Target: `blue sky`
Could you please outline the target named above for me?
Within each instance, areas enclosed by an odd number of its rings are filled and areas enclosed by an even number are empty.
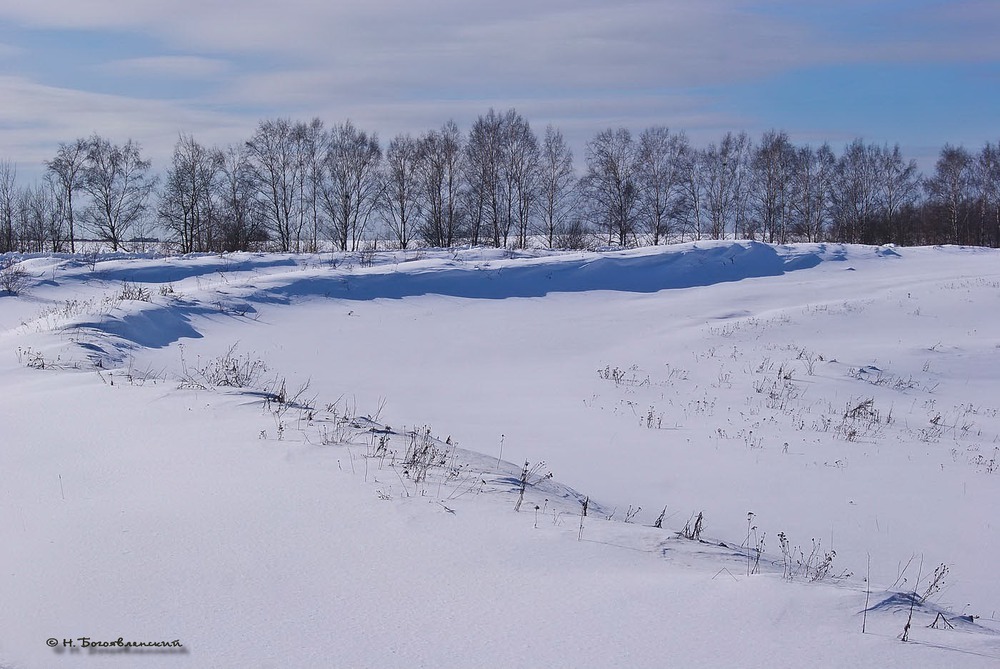
[[[801,1],[670,0],[619,2],[587,0],[372,0],[368,2],[177,0],[169,3],[140,0],[40,0],[30,3],[0,0],[0,158],[18,163],[19,173],[31,175],[61,142],[98,132],[116,141],[137,139],[158,168],[165,164],[179,132],[189,132],[204,143],[222,145],[247,139],[260,118],[280,116],[306,120],[316,116],[331,124],[348,119],[386,139],[399,132],[420,133],[453,117],[463,129],[488,108],[517,107],[539,131],[549,122],[563,129],[580,155],[585,141],[602,128],[623,125],[637,130],[655,123],[686,131],[698,146],[718,139],[725,131],[784,129],[797,142],[842,144],[856,137],[899,145],[927,171],[945,142],[976,149],[1000,134],[1000,1],[825,2]]]

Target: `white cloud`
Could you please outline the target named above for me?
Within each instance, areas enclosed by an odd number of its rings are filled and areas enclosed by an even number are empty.
[[[590,0],[540,2],[521,0],[490,4],[444,0],[415,3],[407,0],[361,3],[318,3],[307,0],[292,0],[279,6],[262,0],[246,0],[236,8],[227,0],[179,0],[173,3],[96,0],[88,2],[0,5],[0,16],[51,28],[126,29],[154,36],[172,49],[204,53],[252,53],[278,55],[306,66],[359,69],[379,81],[451,79],[456,76],[465,83],[484,77],[507,81],[518,77],[545,83],[578,81],[585,76],[591,85],[634,84],[654,78],[664,84],[720,81],[786,66],[810,45],[808,32],[800,25],[740,10],[735,3],[716,0],[693,3],[683,0],[646,0],[615,4]]]
[[[0,96],[5,102],[0,108],[0,126],[11,129],[1,134],[0,155],[18,163],[20,174],[41,173],[43,161],[51,158],[58,143],[97,133],[119,142],[130,138],[138,141],[160,168],[170,155],[180,132],[211,135],[210,143],[242,140],[249,130],[242,119],[215,112],[204,111],[166,101],[144,100],[119,96],[105,95],[41,85],[19,77],[0,76]]]
[[[933,61],[978,62],[1000,59],[1000,43],[990,33],[1000,19],[1000,4],[981,0],[953,2],[922,10],[866,1],[770,0],[636,0],[612,3],[605,0],[510,0],[504,3],[463,0],[370,0],[366,3],[254,0],[176,0],[170,4],[155,0],[47,0],[42,4],[0,0],[0,19],[10,26],[79,30],[72,42],[103,38],[102,55],[114,41],[109,30],[149,44],[149,52],[111,55],[99,71],[119,77],[116,97],[91,93],[85,80],[72,83],[78,90],[46,86],[44,71],[29,77],[16,70],[0,82],[0,95],[15,102],[0,110],[0,121],[6,125],[0,157],[42,145],[47,155],[55,142],[95,131],[134,136],[148,146],[171,146],[181,130],[221,143],[246,137],[261,116],[320,117],[332,124],[348,117],[386,137],[399,131],[419,132],[453,118],[465,124],[489,107],[516,107],[535,124],[556,123],[569,136],[583,137],[606,125],[642,126],[660,122],[713,140],[726,129],[757,128],[758,120],[719,112],[718,100],[704,92],[735,83],[747,83],[814,66]],[[128,95],[128,77],[184,83],[213,83],[209,92],[181,100],[151,101]]]
[[[443,68],[435,73],[448,76],[450,68],[557,78],[568,70],[574,78],[589,70],[597,82],[611,84],[620,76],[638,77],[654,68],[663,83],[725,81],[804,65],[930,51],[954,58],[978,58],[998,52],[997,40],[962,39],[970,30],[987,37],[1000,19],[998,4],[981,0],[953,2],[925,9],[852,0],[836,4],[836,13],[829,3],[775,1],[750,4],[740,0],[637,0],[612,4],[603,0],[511,0],[502,4],[454,0],[374,0],[364,3],[320,3],[313,0],[245,0],[234,6],[230,0],[177,0],[169,4],[153,0],[91,0],[85,3],[63,0],[29,3],[0,0],[0,17],[36,27],[97,30],[106,29],[133,31],[157,38],[173,49],[209,54],[228,53],[277,54],[303,64],[371,67],[375,76],[388,77],[387,68],[401,67],[410,71],[435,63]],[[838,16],[836,26],[822,23],[829,16]],[[915,36],[927,39],[924,48]]]

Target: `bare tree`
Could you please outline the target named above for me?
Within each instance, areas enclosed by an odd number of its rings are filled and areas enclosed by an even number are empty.
[[[679,212],[682,187],[682,154],[688,142],[684,134],[672,134],[665,126],[653,126],[640,133],[637,151],[636,177],[639,185],[638,215],[653,245],[657,245],[671,234],[674,220]]]
[[[62,220],[56,195],[50,182],[44,180],[20,189],[17,194],[14,212],[15,244],[18,249],[25,252],[62,251]]]
[[[879,173],[880,201],[885,228],[882,239],[876,241],[904,243],[904,232],[901,227],[899,215],[903,208],[910,206],[919,196],[921,184],[915,160],[906,161],[902,156],[898,143],[891,150],[886,146],[882,148],[878,163]]]
[[[297,160],[296,174],[297,180],[297,216],[294,235],[296,249],[306,248],[314,253],[318,248],[322,222],[320,202],[324,178],[324,163],[329,150],[330,135],[325,131],[323,122],[317,117],[308,123],[300,122],[295,123],[292,132],[295,153]],[[303,244],[303,234],[308,231],[308,244]]]
[[[732,230],[735,238],[745,223],[747,200],[747,188],[749,181],[747,177],[748,161],[751,149],[750,140],[746,134],[734,135],[728,132],[719,144],[710,144],[701,154],[701,167],[700,174],[703,194],[704,208],[707,218],[709,236],[714,239],[724,238],[728,230]]]
[[[383,183],[381,171],[382,156],[377,136],[358,129],[348,121],[332,130],[329,148],[325,162],[327,176],[322,195],[323,205],[328,215],[331,229],[331,237],[341,250],[357,250],[366,232],[369,220],[381,198]]]
[[[820,148],[815,150],[810,146],[799,147],[795,152],[792,179],[790,190],[790,213],[792,218],[791,235],[795,238],[810,241],[819,241],[824,238],[826,231],[833,174],[836,164],[836,159],[828,144],[824,144]]]
[[[486,115],[479,116],[472,126],[465,147],[466,180],[469,188],[469,205],[470,229],[473,245],[478,244],[482,230],[492,234],[494,246],[499,247],[510,231],[503,226],[510,221],[503,216],[502,174],[504,131],[504,122],[501,115],[490,109]]]
[[[15,241],[15,213],[17,202],[16,167],[8,161],[0,161],[0,253],[16,250]]]
[[[679,214],[681,222],[680,239],[683,240],[685,235],[689,235],[694,239],[701,239],[705,221],[710,218],[707,212],[708,199],[705,195],[705,184],[711,182],[711,174],[706,174],[706,151],[700,151],[686,144],[682,149],[679,155],[679,160],[681,180],[681,197],[679,209]]]
[[[789,189],[795,156],[795,151],[785,133],[771,130],[765,133],[753,154],[751,165],[753,180],[752,199],[755,215],[767,240],[772,243],[787,243],[790,224],[790,207],[791,199]]]
[[[729,145],[729,163],[732,181],[731,193],[732,225],[734,233],[734,238],[740,238],[740,230],[745,230],[750,216],[750,199],[753,182],[750,167],[750,162],[754,146],[746,132],[742,132],[737,135],[727,134],[723,141],[723,145]]]
[[[465,185],[462,179],[464,154],[462,133],[454,121],[449,119],[440,129],[439,162],[443,170],[442,186],[443,190],[441,196],[446,246],[452,246],[462,231],[463,212],[461,206],[463,189]]]
[[[220,165],[219,193],[220,201],[220,249],[224,251],[248,250],[267,241],[267,218],[262,202],[258,198],[258,190],[247,149],[243,146],[233,146],[219,154]]]
[[[34,188],[30,185],[16,189],[15,193],[13,215],[13,228],[14,242],[13,247],[22,252],[35,253],[43,250],[44,231],[43,233],[44,224],[35,219],[32,203]]]
[[[385,184],[382,212],[387,225],[401,249],[407,249],[412,239],[417,218],[420,214],[420,174],[421,160],[419,143],[408,134],[399,134],[389,144],[386,151]]]
[[[974,171],[974,185],[976,190],[981,238],[985,244],[995,247],[1000,246],[1000,145],[987,142],[977,156]]]
[[[831,191],[831,236],[834,241],[849,243],[858,243],[876,219],[879,209],[879,188],[878,151],[877,147],[866,145],[861,139],[856,139],[847,147],[838,161],[833,179],[833,187]]]
[[[218,217],[218,190],[222,156],[220,152],[206,148],[189,135],[181,135],[175,145],[171,166],[167,173],[158,209],[159,218],[162,224],[175,235],[182,253],[213,250],[217,233]]]
[[[539,193],[539,181],[540,149],[537,138],[526,119],[511,108],[504,114],[502,154],[503,193],[505,202],[504,213],[506,219],[502,244],[505,248],[508,242],[506,231],[515,230],[517,235],[516,246],[521,249],[526,247],[531,220],[538,203]]]
[[[563,234],[572,213],[574,187],[576,181],[572,151],[566,142],[561,132],[549,124],[546,129],[541,151],[540,164],[540,192],[541,228],[549,247],[553,247],[557,234]]]
[[[425,242],[434,247],[447,247],[453,245],[460,231],[462,216],[461,202],[464,196],[462,174],[465,169],[465,158],[468,154],[463,145],[461,133],[454,121],[448,121],[440,130],[427,132],[419,142],[421,194],[424,205],[424,214],[420,233]],[[480,217],[472,234],[473,244],[478,243]]]
[[[54,252],[61,253],[68,250],[66,244],[68,237],[66,230],[67,217],[64,211],[65,203],[60,196],[60,188],[49,173],[36,187],[36,195],[33,201],[35,216],[40,220],[44,219],[45,235],[48,240],[49,248]]]
[[[55,157],[50,161],[46,161],[46,168],[55,181],[61,202],[61,211],[64,212],[69,234],[70,251],[75,253],[75,222],[74,195],[83,189],[88,149],[88,140],[84,138],[79,138],[69,143],[60,143]]]
[[[299,172],[301,165],[297,152],[293,125],[289,119],[280,118],[261,121],[253,138],[246,143],[248,162],[257,190],[265,203],[269,226],[276,236],[281,252],[293,251],[294,227],[299,202]]]
[[[90,206],[84,211],[84,219],[98,240],[110,243],[113,251],[119,250],[131,230],[146,215],[149,197],[156,185],[156,178],[149,174],[151,162],[142,158],[140,146],[130,139],[123,145],[116,145],[96,134],[88,140],[87,164],[85,169],[84,190],[90,196]]]
[[[491,109],[473,124],[466,147],[466,178],[469,185],[469,204],[473,244],[477,243],[482,229],[490,232],[495,247],[507,247],[512,232],[516,234],[516,246],[525,247],[531,219],[538,200],[540,149],[537,138],[526,119],[513,108],[501,113]]]
[[[729,156],[725,148],[711,142],[700,154],[700,186],[707,216],[708,235],[713,239],[721,239],[725,236],[733,198],[732,189],[733,184],[732,169],[729,163]]]
[[[961,244],[975,243],[979,241],[971,238],[969,227],[970,215],[973,209],[973,185],[974,181],[973,162],[971,154],[964,148],[946,145],[941,151],[935,167],[935,174],[924,183],[929,200],[929,204],[938,214],[939,219],[947,226],[947,237],[952,243]]]
[[[636,176],[637,166],[637,150],[630,132],[624,128],[606,130],[599,133],[586,145],[587,174],[584,178],[584,189],[592,215],[596,221],[606,228],[609,245],[617,238],[618,245],[625,246],[635,239],[636,227],[636,215],[639,199],[639,189]]]

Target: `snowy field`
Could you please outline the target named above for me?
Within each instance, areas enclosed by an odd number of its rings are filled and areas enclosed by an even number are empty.
[[[0,668],[67,667],[1000,667],[1000,457],[1000,253],[991,249],[701,243],[606,253],[515,253],[479,249],[320,255],[17,257],[26,275],[21,293],[0,296]],[[167,643],[166,647],[83,646],[118,641]]]

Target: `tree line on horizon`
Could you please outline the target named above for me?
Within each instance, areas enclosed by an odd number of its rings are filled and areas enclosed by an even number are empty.
[[[783,131],[771,130],[755,141],[745,133],[730,133],[701,149],[693,146],[685,134],[655,125],[635,135],[624,127],[604,129],[586,143],[583,174],[577,174],[572,151],[559,130],[549,125],[540,136],[515,109],[500,112],[490,109],[465,133],[452,121],[418,136],[398,134],[384,148],[377,137],[348,121],[328,128],[319,118],[306,122],[281,118],[262,120],[249,140],[223,148],[208,147],[185,133],[179,137],[166,172],[158,176],[134,140],[119,145],[98,134],[59,144],[40,182],[19,186],[13,164],[0,160],[0,252],[75,252],[86,235],[119,251],[139,239],[160,236],[177,252],[273,251],[359,250],[373,245],[450,247],[461,244],[524,248],[535,243],[559,249],[602,245],[635,246],[689,240],[735,238],[781,243],[800,241],[907,245],[944,243],[1000,247],[1000,146],[987,142],[977,153],[948,144],[941,150],[932,175],[925,176],[895,147],[853,140],[838,156],[830,146],[794,145]]]

